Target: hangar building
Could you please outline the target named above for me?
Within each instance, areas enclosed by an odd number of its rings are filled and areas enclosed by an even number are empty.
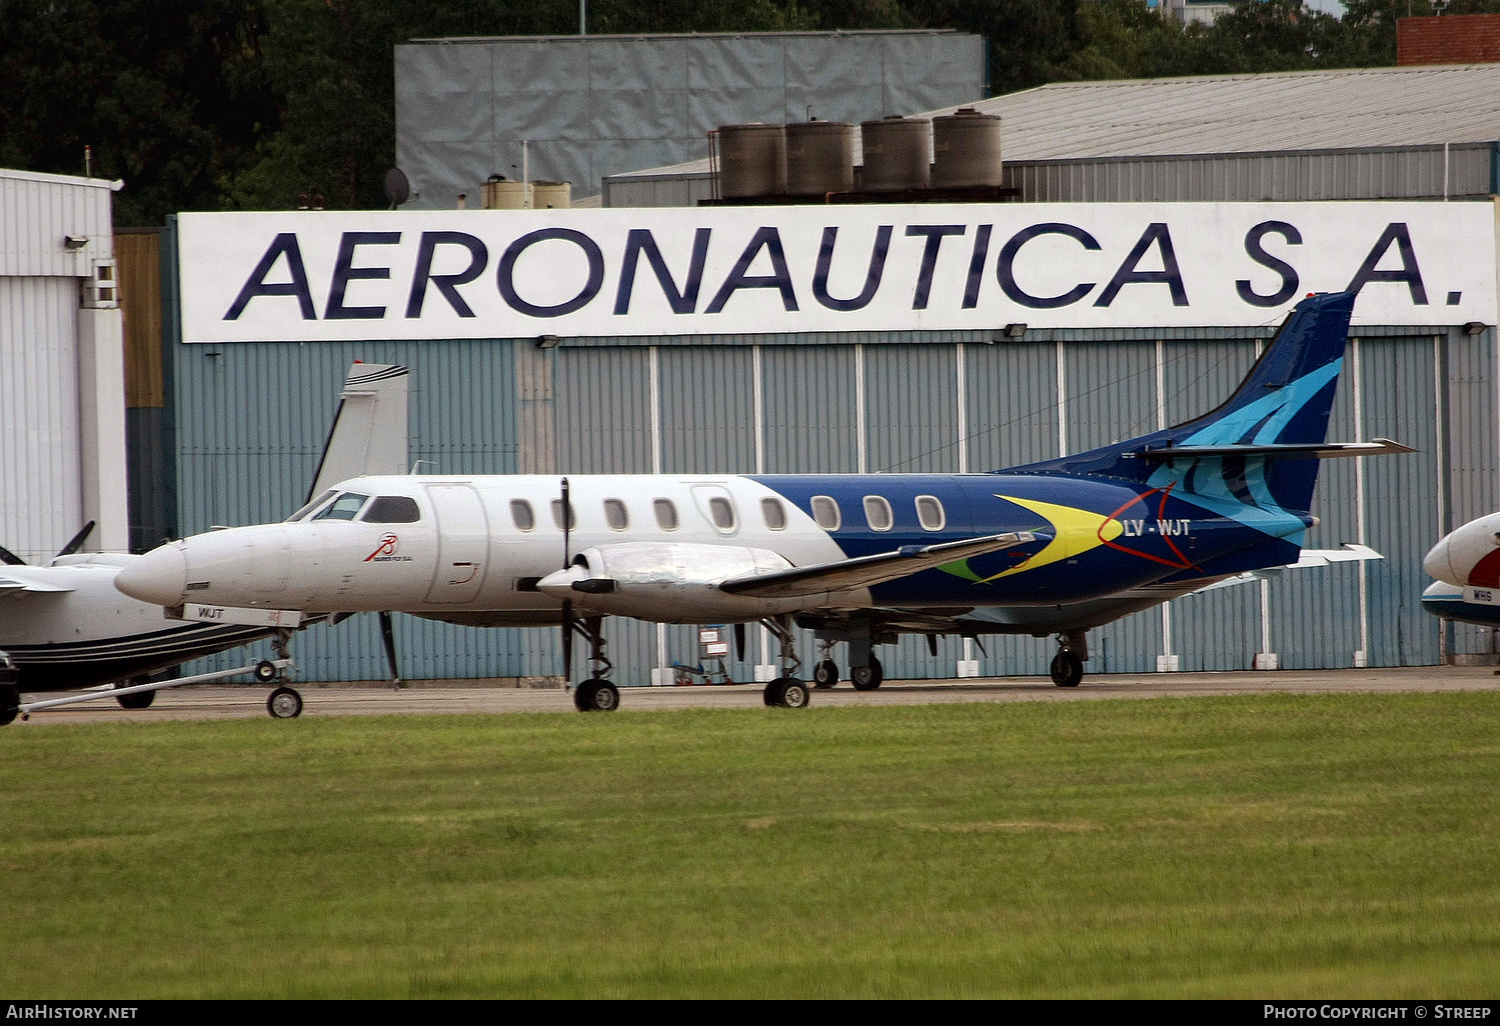
[[[121,183],[88,178],[0,170],[0,441],[0,544],[28,563],[50,559],[90,520],[97,522],[92,545],[122,551],[127,545],[125,394],[121,316],[111,220],[111,199]]]
[[[166,236],[168,402],[177,451],[176,497],[166,497],[179,533],[280,518],[300,504],[350,359],[408,364],[413,370],[412,454],[426,472],[975,472],[1062,454],[1152,429],[1210,408],[1228,394],[1297,294],[1366,283],[1331,437],[1390,437],[1419,449],[1415,455],[1325,463],[1309,547],[1368,543],[1384,560],[1326,567],[1185,598],[1093,632],[1091,672],[1427,664],[1491,649],[1488,631],[1443,628],[1420,609],[1422,553],[1449,527],[1500,506],[1495,309],[1495,181],[1500,65],[1050,86],[973,105],[1004,116],[1005,161],[1020,202],[739,207],[622,207],[624,190],[654,177],[655,192],[691,184],[691,168],[610,178],[607,210],[181,215]],[[558,672],[556,631],[469,630],[400,618],[404,676],[521,678]],[[1053,648],[1047,639],[995,638],[980,650],[950,638],[931,656],[918,638],[881,651],[888,678],[1042,673]],[[921,302],[895,269],[865,310],[835,314],[808,293],[821,230],[836,228],[851,247],[849,278],[826,277],[822,295],[853,295],[881,226],[895,226],[892,254],[915,268],[929,245],[937,263]],[[306,677],[375,680],[384,674],[375,625],[353,620],[296,643]],[[693,630],[620,622],[608,632],[619,683],[646,684],[674,661],[698,661]],[[679,285],[698,228],[752,261],[715,316],[709,298],[728,278],[706,273],[702,298],[682,316],[667,310],[664,275]],[[479,240],[450,250],[472,318],[428,288],[420,317],[410,317],[414,264],[425,232]],[[1012,282],[1024,300],[1089,285],[1087,301],[1065,306],[1019,302],[998,282],[1002,240],[1033,256],[1030,279]],[[783,240],[798,310],[776,289],[750,283],[772,265],[749,249],[759,230]],[[635,298],[621,306],[622,242],[633,231],[651,234],[667,270],[633,264]],[[598,245],[607,275],[586,301],[577,261],[585,237]],[[304,261],[306,309],[290,271],[290,238]],[[767,659],[763,646],[729,668],[742,681]],[[252,280],[249,312],[231,322],[224,318]]]

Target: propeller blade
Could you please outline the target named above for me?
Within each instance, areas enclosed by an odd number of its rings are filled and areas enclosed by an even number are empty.
[[[931,656],[936,657],[937,653],[937,635],[928,633],[926,636],[929,649]]]
[[[390,611],[382,611],[378,614],[383,642],[393,684],[399,686],[401,682],[399,671],[393,631],[393,618]]]
[[[18,565],[22,566],[27,565],[25,561],[15,555],[7,549],[0,547],[0,563],[7,565]]]
[[[567,569],[570,564],[570,533],[572,516],[571,516],[570,493],[568,478],[564,477],[561,482],[562,521],[564,549],[563,558],[563,568]]]
[[[95,526],[95,521],[90,520],[57,554],[60,557],[74,554],[80,549]]]
[[[564,687],[570,687],[572,680],[572,655],[574,626],[572,602],[565,600],[562,605],[562,652]],[[567,569],[570,564],[570,537],[571,519],[570,488],[568,479],[564,476],[561,480],[561,515],[563,535],[563,568]]]
[[[574,630],[572,610],[572,603],[564,600],[562,612],[562,650],[563,672],[565,686],[570,686],[572,678],[572,641]]]
[[[737,660],[743,662],[745,658],[744,654],[746,639],[746,624],[737,622],[734,626],[734,635],[736,646]]]

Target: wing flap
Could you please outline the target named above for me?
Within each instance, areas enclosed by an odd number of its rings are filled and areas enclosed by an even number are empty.
[[[1029,532],[1014,532],[927,546],[904,546],[894,551],[829,563],[729,578],[718,585],[724,593],[756,597],[789,597],[863,588],[908,576],[952,562],[978,556],[1034,541],[1036,536]]]

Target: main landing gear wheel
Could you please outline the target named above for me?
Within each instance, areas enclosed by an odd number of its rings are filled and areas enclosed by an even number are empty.
[[[268,711],[272,717],[285,719],[295,718],[299,716],[303,708],[303,700],[297,691],[288,687],[279,687],[270,694],[267,703]]]
[[[807,707],[810,700],[810,692],[802,681],[789,677],[782,677],[771,681],[766,688],[763,695],[766,706],[798,709]]]
[[[1053,682],[1060,687],[1077,687],[1083,676],[1083,667],[1081,659],[1072,651],[1064,649],[1059,651],[1051,662],[1050,671]]]
[[[123,709],[134,710],[146,709],[152,705],[156,691],[145,691],[115,697],[117,702]],[[147,678],[141,677],[121,682],[116,682],[114,686],[116,689],[148,683]]]
[[[872,655],[868,666],[851,667],[851,681],[856,690],[863,691],[870,691],[879,688],[883,680],[883,667],[879,660]]]
[[[618,709],[620,699],[618,689],[606,680],[595,678],[583,682],[575,689],[574,696],[575,707],[582,712],[598,711],[609,712]]]
[[[814,686],[819,689],[825,689],[834,687],[840,679],[840,672],[838,666],[832,659],[820,661],[814,669],[813,680]]]
[[[269,683],[277,679],[280,672],[273,662],[266,660],[261,660],[254,668],[252,672],[254,679],[261,683]]]
[[[19,689],[13,684],[0,684],[0,726],[8,725],[15,719],[18,713],[20,696]]]

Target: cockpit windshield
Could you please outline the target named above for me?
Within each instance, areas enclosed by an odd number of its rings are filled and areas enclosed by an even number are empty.
[[[329,489],[319,495],[283,521],[289,524],[303,519],[314,510],[324,505],[337,494],[336,489]]]
[[[368,495],[351,492],[344,492],[333,503],[315,515],[312,519],[317,520],[331,519],[344,520],[353,520],[368,499]]]

